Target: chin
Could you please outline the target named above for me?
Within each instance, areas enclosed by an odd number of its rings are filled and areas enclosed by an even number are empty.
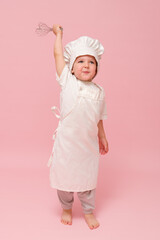
[[[93,79],[89,80],[91,79],[86,79],[81,81],[86,81],[91,82],[92,80]]]
[[[92,81],[93,79],[94,78],[90,78],[86,77],[86,79],[83,75],[83,77],[78,77],[77,75],[77,79],[83,81]]]

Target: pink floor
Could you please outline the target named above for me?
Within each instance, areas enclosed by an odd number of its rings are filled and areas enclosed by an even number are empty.
[[[90,230],[87,226],[83,218],[79,201],[76,194],[73,210],[73,222],[72,226],[64,226],[60,221],[61,208],[57,198],[55,189],[51,189],[49,185],[48,172],[48,168],[37,169],[15,168],[1,168],[0,177],[0,240],[7,240],[12,239],[21,240],[30,240],[34,239],[38,240],[69,239],[84,239],[131,240],[160,240],[160,234],[159,230],[160,222],[160,193],[159,189],[160,183],[160,177],[156,171],[146,171],[126,170],[124,171],[108,167],[106,170],[105,183],[103,177],[100,177],[98,182],[96,200],[96,215],[101,225],[97,230]],[[100,173],[104,171],[101,166]]]

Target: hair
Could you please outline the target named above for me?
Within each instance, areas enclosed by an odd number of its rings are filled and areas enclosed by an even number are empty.
[[[96,60],[96,72],[94,78],[97,74],[97,72],[98,64]]]

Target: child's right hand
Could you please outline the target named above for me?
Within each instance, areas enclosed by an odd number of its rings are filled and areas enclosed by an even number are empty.
[[[63,29],[61,25],[55,24],[53,26],[53,33],[56,35],[60,33],[61,34],[63,34]]]

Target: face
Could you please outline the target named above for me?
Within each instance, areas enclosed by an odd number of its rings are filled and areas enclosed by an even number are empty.
[[[89,55],[85,55],[77,57],[73,65],[72,72],[76,77],[78,79],[84,81],[93,81],[91,80],[95,77],[97,70],[97,66],[96,61],[94,57]]]

